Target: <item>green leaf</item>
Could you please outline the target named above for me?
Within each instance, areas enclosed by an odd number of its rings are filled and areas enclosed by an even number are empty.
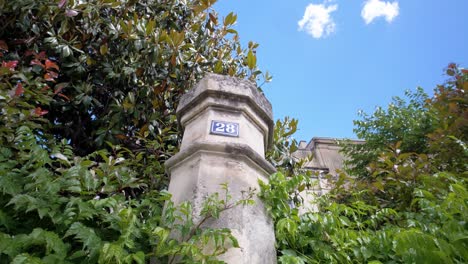
[[[228,29],[226,30],[228,33],[235,34],[237,35],[238,33],[236,30],[232,29]]]
[[[108,52],[108,48],[107,44],[103,44],[105,45],[101,45],[100,48],[100,54],[102,55],[106,55]]]
[[[253,70],[256,66],[256,55],[251,51],[253,50],[249,50],[247,57],[247,63],[250,70]]]
[[[149,35],[152,33],[153,33],[154,27],[155,29],[156,21],[154,19],[150,19],[147,24],[146,27],[146,34]]]
[[[144,252],[140,251],[138,251],[138,252],[131,255],[133,261],[137,262],[135,263],[144,264],[145,262],[145,256]]]
[[[219,61],[215,64],[214,71],[216,73],[222,73],[223,69],[222,65],[222,61],[221,60],[217,60]]]
[[[72,51],[70,47],[66,45],[62,47],[62,56],[65,57],[70,57],[68,56],[72,55]]]
[[[83,244],[83,248],[88,249],[89,253],[88,257],[92,259],[97,256],[101,247],[102,243],[101,239],[95,232],[93,228],[88,227],[84,225],[80,222],[74,222],[69,228],[65,234],[65,237],[74,236],[79,242]]]
[[[235,23],[237,19],[237,15],[232,12],[230,13],[225,17],[224,22],[224,26],[226,27]]]
[[[126,250],[124,250],[122,246],[116,243],[107,243],[106,241],[102,247],[100,252],[99,259],[99,263],[117,263],[124,259],[127,255],[128,254]]]
[[[44,264],[44,262],[42,262],[40,258],[34,257],[26,253],[21,253],[23,254],[18,255],[12,260],[11,264]]]

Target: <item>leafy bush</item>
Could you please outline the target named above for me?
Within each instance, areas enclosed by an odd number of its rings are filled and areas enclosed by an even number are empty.
[[[355,148],[347,148],[352,162],[356,162],[360,167],[351,168],[352,177],[342,172],[335,182],[335,188],[328,194],[314,199],[315,209],[301,214],[295,205],[300,204],[301,200],[296,198],[299,190],[311,185],[310,176],[300,173],[300,168],[281,170],[272,176],[269,183],[261,183],[261,195],[274,221],[280,263],[466,263],[468,259],[468,199],[466,162],[468,155],[466,145],[467,139],[468,71],[451,64],[446,68],[450,78],[444,85],[438,86],[434,96],[429,99],[419,91],[412,96],[409,105],[400,99],[387,110],[378,110],[372,116],[364,115],[364,120],[356,122],[358,135],[370,141]],[[355,174],[365,169],[362,175]],[[288,156],[287,149],[283,156]],[[302,163],[296,162],[297,167]]]
[[[359,191],[348,190],[353,199],[347,202],[341,202],[333,195],[324,195],[316,199],[317,211],[309,211],[300,215],[297,208],[291,208],[287,202],[290,197],[288,191],[305,184],[306,180],[299,180],[302,176],[287,178],[279,172],[270,178],[271,182],[262,186],[262,195],[275,222],[275,229],[280,263],[423,263],[465,263],[468,257],[467,240],[468,231],[466,226],[468,194],[465,181],[466,175],[455,175],[448,173],[440,173],[421,177],[418,187],[413,189],[411,206],[405,209],[396,210],[391,208],[383,208],[367,203],[365,190]]]
[[[161,1],[157,0],[132,1],[122,0],[32,0],[0,1],[0,128],[0,263],[81,263],[212,262],[230,246],[239,246],[228,229],[200,229],[199,223],[193,223],[190,204],[171,205],[166,191],[168,179],[164,172],[164,162],[178,151],[180,135],[175,113],[180,97],[207,72],[215,72],[257,81],[263,76],[256,66],[255,50],[259,44],[250,42],[247,48],[242,48],[236,31],[232,27],[238,17],[232,13],[221,19],[211,7],[216,0]],[[207,203],[202,218],[217,217],[221,211],[239,203],[211,198]]]

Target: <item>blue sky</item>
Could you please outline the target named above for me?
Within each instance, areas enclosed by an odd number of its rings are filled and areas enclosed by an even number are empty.
[[[403,96],[405,90],[421,87],[431,94],[434,87],[446,79],[443,72],[448,63],[453,62],[468,68],[468,43],[467,0],[408,0],[404,1],[358,0],[305,0],[283,1],[261,0],[219,0],[214,8],[223,17],[232,11],[238,14],[237,24],[233,27],[238,31],[242,42],[254,41],[260,44],[257,54],[257,61],[260,68],[273,74],[273,81],[262,87],[268,99],[272,102],[275,119],[287,116],[299,119],[299,130],[294,137],[299,140],[308,140],[315,136],[345,138],[354,138],[352,121],[358,118],[358,109],[370,113],[378,106],[386,106],[393,96]]]

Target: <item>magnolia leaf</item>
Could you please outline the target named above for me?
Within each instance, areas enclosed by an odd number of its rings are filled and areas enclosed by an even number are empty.
[[[255,68],[256,64],[256,57],[252,51],[253,50],[249,50],[247,57],[247,64],[250,70],[253,70]]]
[[[106,55],[108,52],[108,48],[107,44],[103,44],[105,45],[101,45],[100,48],[100,54],[102,55]]]
[[[226,27],[235,23],[237,19],[237,15],[232,12],[228,14],[224,20],[224,26]]]
[[[150,19],[147,24],[146,27],[146,34],[149,35],[152,33],[153,33],[154,27],[155,29],[156,21],[154,19]]]
[[[214,72],[217,73],[222,73],[223,69],[222,65],[222,61],[221,60],[217,60],[219,61],[215,64],[214,68]]]

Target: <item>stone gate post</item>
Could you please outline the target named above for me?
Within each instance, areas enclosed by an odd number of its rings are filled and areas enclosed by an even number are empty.
[[[268,176],[274,172],[275,168],[265,160],[265,151],[271,142],[273,130],[272,106],[262,93],[258,92],[255,85],[245,80],[208,73],[195,87],[182,97],[176,113],[184,133],[180,152],[165,162],[166,169],[171,178],[169,188],[174,203],[178,204],[184,201],[192,201],[195,217],[200,214],[201,207],[205,198],[215,192],[223,193],[220,185],[226,182],[234,201],[240,199],[241,193],[250,187],[258,189],[258,178],[268,182]],[[255,206],[238,206],[222,212],[219,219],[207,222],[203,225],[215,228],[230,228],[240,244],[241,249],[231,249],[221,257],[228,263],[263,264],[276,263],[275,241],[273,224],[260,200],[256,198]]]

